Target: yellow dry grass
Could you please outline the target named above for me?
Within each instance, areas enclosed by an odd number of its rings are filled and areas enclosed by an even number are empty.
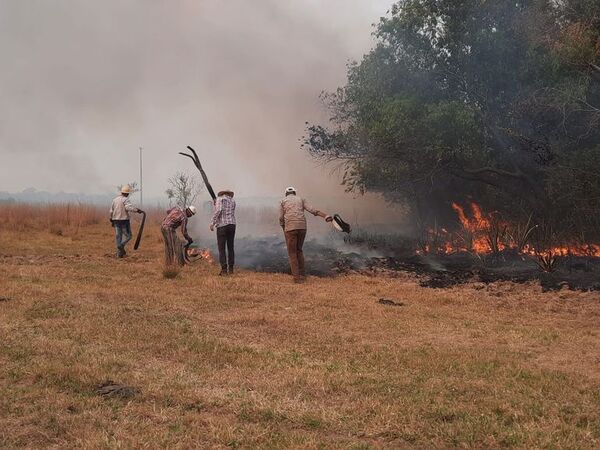
[[[0,447],[173,448],[454,448],[597,448],[600,444],[600,299],[598,293],[563,292],[542,295],[538,286],[503,283],[486,286],[474,284],[449,290],[422,289],[411,275],[392,279],[355,276],[326,279],[310,278],[306,285],[294,285],[288,276],[241,272],[229,278],[216,277],[217,269],[201,262],[184,269],[176,279],[163,279],[159,231],[151,225],[139,251],[122,261],[113,257],[111,228],[101,223],[61,236],[45,231],[0,231]],[[107,379],[139,389],[132,398],[106,398],[96,394],[96,387]],[[406,306],[396,307],[378,304],[380,297],[402,302]]]

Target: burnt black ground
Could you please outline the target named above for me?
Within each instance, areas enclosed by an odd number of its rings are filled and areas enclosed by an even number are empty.
[[[446,255],[418,255],[392,249],[374,251],[354,245],[345,244],[339,239],[332,237],[310,239],[305,242],[304,250],[308,275],[317,276],[331,276],[350,273],[360,273],[379,276],[394,276],[394,273],[409,272],[421,276],[421,286],[433,288],[445,288],[474,281],[489,283],[500,281],[508,281],[519,283],[538,281],[544,291],[558,290],[564,287],[574,290],[589,291],[600,291],[600,258],[568,256],[560,257],[554,271],[549,273],[542,270],[537,263],[535,256],[521,255],[511,251],[503,252],[496,256],[480,256],[465,252]],[[268,273],[289,273],[289,265],[283,236],[272,235],[260,237],[247,236],[236,239],[236,265],[241,268]],[[215,242],[206,241],[202,243],[217,255]]]

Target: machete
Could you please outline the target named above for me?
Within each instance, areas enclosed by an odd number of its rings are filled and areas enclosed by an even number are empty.
[[[135,242],[134,246],[134,250],[138,250],[141,240],[144,228],[146,218],[146,214],[143,210],[142,212],[141,210],[142,218],[140,225]]]
[[[192,155],[183,152],[179,152],[179,154],[190,158],[194,163],[196,167],[200,172],[201,176],[212,199],[215,201],[217,197],[216,197],[215,193],[201,164],[197,154],[193,148],[189,146],[186,147],[192,152]]]

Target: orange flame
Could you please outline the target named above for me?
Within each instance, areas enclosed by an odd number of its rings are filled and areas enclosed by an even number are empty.
[[[200,254],[201,258],[205,260],[211,264],[214,263],[214,260],[209,250],[207,249],[205,249],[200,252]]]
[[[187,253],[189,257],[197,258],[202,259],[206,261],[211,264],[215,262],[209,250],[207,249],[201,249],[193,248],[187,250]]]
[[[538,249],[528,243],[522,250],[509,234],[503,233],[502,238],[493,235],[502,230],[511,229],[510,224],[499,220],[497,213],[487,214],[483,212],[481,207],[476,202],[470,202],[470,211],[466,212],[462,206],[456,203],[452,203],[452,207],[456,213],[463,230],[461,233],[451,234],[445,228],[428,230],[427,236],[429,241],[419,253],[427,253],[431,250],[447,254],[465,251],[470,251],[480,254],[488,254],[493,252],[493,247],[500,251],[507,249],[517,250],[524,254],[548,257],[566,256],[570,255],[577,256],[587,256],[600,257],[600,244],[582,244],[574,242],[563,245],[559,245],[546,249]]]

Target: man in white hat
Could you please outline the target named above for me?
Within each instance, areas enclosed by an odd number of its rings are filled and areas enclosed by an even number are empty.
[[[185,263],[183,248],[176,235],[176,229],[180,227],[183,235],[189,245],[193,243],[193,239],[189,236],[187,229],[188,219],[197,213],[195,206],[189,206],[185,208],[177,206],[167,211],[167,215],[163,221],[161,227],[165,248],[165,265],[168,267],[174,264],[176,259],[179,265],[183,266]]]
[[[131,239],[132,237],[130,221],[130,212],[142,213],[142,210],[139,209],[131,204],[129,197],[131,190],[130,186],[126,184],[121,189],[121,194],[113,200],[110,212],[110,221],[115,230],[115,237],[117,249],[117,257],[122,258],[126,255],[125,246]]]
[[[305,281],[305,264],[303,252],[303,244],[306,236],[307,228],[307,224],[304,211],[307,211],[315,216],[319,216],[323,218],[329,223],[333,220],[332,216],[311,207],[306,200],[296,195],[296,189],[293,187],[288,187],[285,191],[285,197],[280,204],[280,224],[284,231],[291,270],[295,282],[298,283]]]

